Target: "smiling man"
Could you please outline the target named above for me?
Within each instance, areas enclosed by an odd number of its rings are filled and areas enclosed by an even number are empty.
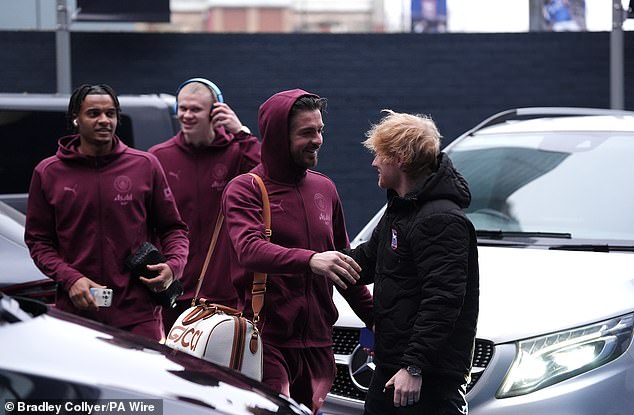
[[[129,148],[115,134],[119,120],[120,104],[114,92],[108,85],[82,85],[72,93],[67,113],[70,129],[77,133],[59,139],[57,154],[38,163],[34,171],[30,186],[26,219],[25,239],[35,264],[48,276],[59,283],[56,304],[58,308],[157,340],[163,337],[160,307],[153,301],[152,292],[164,291],[173,280],[181,276],[188,252],[187,226],[181,219],[159,162],[152,154]],[[166,259],[164,263],[148,266],[148,270],[159,273],[156,277],[135,279],[125,267],[125,259],[145,242],[159,240]],[[112,305],[107,308],[99,308],[89,289],[105,287],[112,289]]]
[[[323,112],[326,100],[299,88],[275,94],[260,107],[258,118],[262,142],[262,161],[252,171],[262,178],[269,194],[272,220],[270,241],[266,241],[262,210],[263,203],[259,187],[250,175],[240,175],[231,181],[224,192],[222,208],[226,218],[227,232],[224,237],[232,243],[231,259],[226,263],[238,295],[240,308],[252,318],[251,289],[254,271],[268,273],[265,298],[259,326],[264,344],[264,361],[263,382],[280,392],[310,407],[317,413],[334,380],[335,366],[332,344],[332,327],[338,316],[332,297],[335,284],[360,318],[370,326],[372,302],[368,289],[354,285],[358,276],[358,266],[345,255],[336,251],[349,247],[342,206],[334,184],[327,176],[309,169],[317,165],[319,151],[323,143]]]
[[[466,415],[468,411],[465,395],[471,369],[479,306],[479,267],[476,235],[472,224],[463,211],[470,204],[471,195],[467,182],[455,168],[447,155],[440,150],[440,134],[434,121],[427,115],[400,113],[385,109],[386,116],[369,130],[363,145],[375,155],[372,165],[378,172],[378,186],[386,190],[388,199],[386,211],[368,241],[351,250],[344,250],[362,266],[359,284],[374,284],[375,368],[365,402],[364,415],[412,415],[425,414]]]
[[[202,271],[220,208],[222,192],[229,181],[239,174],[247,172],[260,162],[260,143],[224,100],[223,95],[217,85],[205,78],[193,78],[185,81],[177,88],[177,115],[181,129],[174,137],[149,149],[159,160],[165,171],[180,213],[189,228],[190,251],[183,275],[184,294],[178,299],[176,308],[163,308],[163,319],[166,332],[170,330],[179,315],[189,307],[196,293],[199,278]],[[231,307],[236,307],[236,295],[228,277],[222,271],[222,261],[211,261],[202,279],[198,298],[203,297],[212,302]],[[219,240],[214,249],[213,258],[224,258],[230,247],[229,241]]]

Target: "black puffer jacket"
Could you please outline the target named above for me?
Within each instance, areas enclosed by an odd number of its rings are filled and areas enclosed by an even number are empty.
[[[461,210],[469,205],[471,197],[466,181],[455,169],[446,154],[440,153],[437,171],[418,184],[414,190],[403,198],[389,190],[387,209],[369,241],[349,252],[363,268],[361,283],[374,283],[375,345],[375,364],[394,371],[412,364],[422,368],[423,379],[436,375],[464,379],[470,371],[479,305],[479,278],[476,237],[473,226]]]

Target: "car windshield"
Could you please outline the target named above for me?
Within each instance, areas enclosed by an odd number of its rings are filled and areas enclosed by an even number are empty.
[[[563,235],[568,238],[610,241],[634,241],[634,198],[631,181],[634,176],[634,133],[594,132],[486,134],[467,138],[449,147],[447,151],[456,167],[468,181],[473,201],[466,211],[478,231],[525,232],[529,233]]]

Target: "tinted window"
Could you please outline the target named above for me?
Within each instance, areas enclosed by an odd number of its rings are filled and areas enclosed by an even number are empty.
[[[65,111],[14,111],[0,110],[0,137],[2,137],[2,151],[0,151],[0,193],[23,193],[27,192],[34,167],[44,158],[54,155],[57,149],[57,140],[62,136],[69,134],[66,126]],[[132,122],[129,116],[123,115],[117,133],[127,144],[133,144]]]
[[[458,169],[468,180],[473,199],[467,212],[478,229],[569,233],[575,238],[614,240],[634,240],[634,220],[630,219],[634,208],[634,196],[631,191],[631,179],[634,175],[634,164],[631,159],[634,154],[634,135],[621,133],[548,133],[544,134],[516,134],[512,136],[497,135],[466,139],[451,149],[450,156]]]

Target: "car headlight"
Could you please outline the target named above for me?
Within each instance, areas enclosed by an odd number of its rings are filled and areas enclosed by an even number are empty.
[[[497,394],[498,399],[527,394],[572,377],[602,365],[616,358],[625,352],[631,341],[633,331],[634,313],[582,327],[535,338],[524,340],[518,343],[518,351],[514,361],[502,385]]]

